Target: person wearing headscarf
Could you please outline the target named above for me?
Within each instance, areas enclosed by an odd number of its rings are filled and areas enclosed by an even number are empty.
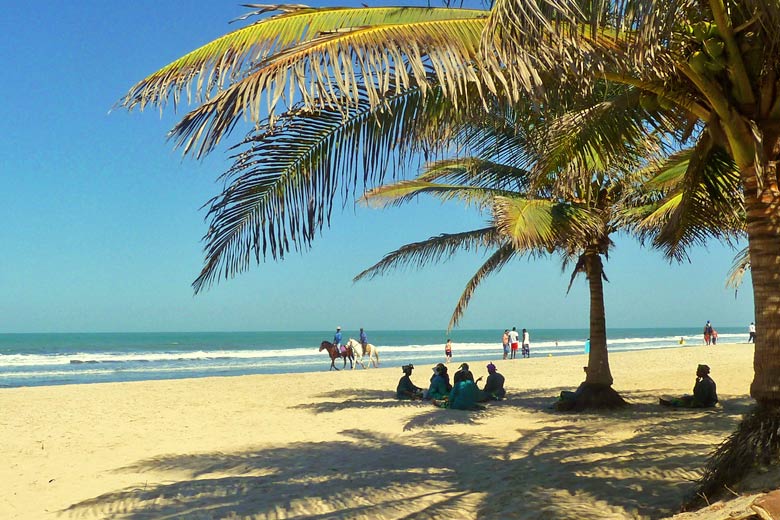
[[[412,383],[410,377],[414,368],[412,364],[401,366],[404,376],[399,381],[396,392],[396,397],[399,399],[407,399],[412,400],[421,399],[423,390]]]
[[[455,386],[460,382],[464,380],[469,380],[474,382],[474,378],[473,375],[469,369],[469,365],[466,363],[462,363],[459,368],[459,369],[453,376],[453,386]]]
[[[423,398],[427,400],[434,399],[441,399],[449,395],[451,388],[448,381],[447,369],[445,365],[439,362],[433,369],[434,375],[431,377],[429,389],[424,393]]]
[[[480,393],[474,381],[469,379],[463,379],[454,385],[449,397],[446,407],[451,409],[472,410],[479,408],[477,404]]]
[[[504,387],[505,379],[503,375],[497,372],[497,367],[492,362],[487,365],[488,376],[484,387],[482,390],[482,397],[481,401],[494,400],[499,400],[504,398],[506,394]],[[478,380],[481,380],[481,376]]]

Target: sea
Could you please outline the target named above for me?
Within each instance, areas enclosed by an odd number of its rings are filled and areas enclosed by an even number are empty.
[[[331,364],[326,352],[318,352],[321,341],[333,339],[333,331],[259,332],[61,333],[0,333],[0,388],[207,377],[328,371]],[[442,331],[420,330],[367,331],[369,342],[379,347],[381,367],[393,367],[411,363],[417,366],[431,366],[444,360],[444,344],[449,337],[453,342],[453,363],[501,361],[502,355],[501,338],[503,330],[486,330],[454,330],[449,335]],[[690,328],[617,328],[608,330],[608,348],[610,352],[670,348],[679,346],[681,338],[685,345],[702,345],[702,327]],[[588,329],[529,329],[532,358],[584,354]],[[748,341],[747,327],[718,327],[719,343],[738,343]],[[344,339],[358,336],[358,331],[344,330]]]

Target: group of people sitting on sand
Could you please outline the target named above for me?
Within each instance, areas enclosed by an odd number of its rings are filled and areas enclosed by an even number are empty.
[[[429,400],[437,407],[467,410],[480,409],[480,402],[503,399],[506,395],[504,387],[505,377],[497,371],[497,367],[492,362],[487,365],[488,377],[482,390],[476,385],[484,378],[480,377],[475,381],[467,363],[462,363],[450,382],[447,367],[442,363],[435,365],[428,390],[415,386],[410,379],[414,366],[409,364],[402,366],[403,376],[399,381],[396,391],[396,398],[408,400]],[[678,408],[713,408],[718,402],[715,382],[710,376],[710,366],[701,364],[697,366],[696,379],[692,395],[686,394],[678,397],[662,396],[659,400],[661,405]],[[572,395],[561,395],[559,401],[576,397],[577,392],[565,392]]]
[[[469,410],[481,407],[476,403],[503,399],[506,394],[504,387],[505,377],[497,371],[497,367],[492,362],[487,365],[488,376],[484,386],[481,390],[476,384],[484,378],[480,376],[476,381],[467,363],[461,364],[454,376],[451,385],[447,367],[441,362],[434,367],[429,387],[425,390],[413,384],[410,377],[415,366],[409,364],[402,367],[404,375],[399,381],[396,392],[396,397],[400,399],[419,400],[429,400],[438,407]]]

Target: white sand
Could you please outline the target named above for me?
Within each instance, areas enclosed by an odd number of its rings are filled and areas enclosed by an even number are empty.
[[[0,483],[0,519],[74,518],[460,518],[585,519],[658,518],[675,514],[711,450],[732,431],[752,401],[747,395],[752,375],[753,345],[725,345],[617,353],[610,356],[616,389],[635,405],[626,410],[599,414],[564,414],[547,409],[561,389],[574,389],[582,379],[585,355],[495,362],[507,379],[508,399],[479,412],[436,409],[428,403],[397,402],[392,396],[401,372],[398,367],[354,371],[7,389],[0,390]],[[698,363],[710,364],[723,406],[711,411],[668,410],[657,405],[657,395],[690,393]],[[427,386],[431,367],[417,367],[411,379],[419,386]],[[475,377],[485,374],[484,363],[471,363]],[[464,360],[455,358],[451,372]]]

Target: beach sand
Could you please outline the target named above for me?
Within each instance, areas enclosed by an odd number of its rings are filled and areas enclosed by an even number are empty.
[[[0,390],[0,483],[0,519],[75,518],[309,518],[597,519],[662,518],[676,513],[711,450],[730,433],[753,401],[747,396],[752,375],[753,345],[724,344],[610,354],[615,389],[634,405],[625,410],[596,414],[566,414],[548,408],[562,389],[573,390],[582,381],[586,355],[494,361],[507,380],[508,399],[476,412],[438,409],[425,402],[400,402],[394,399],[395,384],[402,375],[398,367],[328,373],[324,355],[323,372],[313,373],[5,389]],[[698,363],[710,364],[722,405],[709,411],[673,410],[658,406],[657,395],[691,393]],[[432,367],[417,366],[411,378],[418,386],[427,386]],[[485,375],[485,363],[455,358],[450,365],[451,375],[462,361],[468,361],[475,376]]]

